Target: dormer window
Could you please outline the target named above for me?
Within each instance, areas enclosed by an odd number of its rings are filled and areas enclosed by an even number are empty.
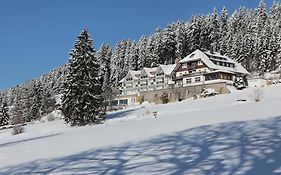
[[[198,65],[203,65],[203,63],[200,59],[200,61],[198,61]]]
[[[187,63],[183,63],[185,64],[182,64],[182,68],[185,69],[187,68]]]
[[[193,58],[195,54],[191,54],[193,55],[190,55],[190,58]]]

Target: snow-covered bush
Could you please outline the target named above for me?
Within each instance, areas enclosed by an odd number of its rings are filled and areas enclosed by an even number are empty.
[[[263,90],[261,88],[257,88],[255,89],[254,90],[254,94],[253,98],[254,96],[254,101],[257,102],[261,101],[263,97]]]
[[[20,134],[24,132],[24,127],[20,125],[17,125],[13,127],[12,130],[12,135],[15,135]]]
[[[55,119],[55,117],[53,113],[51,113],[47,115],[46,118],[48,122],[56,120]]]
[[[207,89],[203,89],[203,91],[200,95],[200,97],[207,97],[214,96],[220,93],[218,93],[218,92],[213,89],[209,88],[205,88]]]
[[[241,77],[236,77],[234,82],[234,86],[235,86],[237,90],[241,90],[247,87],[246,86],[245,78]]]

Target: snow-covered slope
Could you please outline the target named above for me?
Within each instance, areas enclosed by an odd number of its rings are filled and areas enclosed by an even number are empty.
[[[263,89],[262,101],[256,103],[254,99],[254,89],[248,89],[241,91],[235,91],[230,94],[194,100],[188,100],[176,103],[161,105],[152,105],[146,104],[141,107],[130,108],[109,114],[109,119],[102,125],[73,128],[68,127],[60,120],[49,122],[31,124],[26,127],[25,133],[13,137],[10,130],[0,131],[0,174],[136,174],[258,174],[265,175],[281,173],[281,85],[275,85]],[[157,110],[156,118],[151,114]]]

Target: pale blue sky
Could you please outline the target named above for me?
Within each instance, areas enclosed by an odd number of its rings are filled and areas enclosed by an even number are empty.
[[[68,58],[68,54],[77,36],[84,28],[88,28],[96,49],[104,42],[114,46],[116,42],[122,39],[128,39],[137,40],[143,35],[151,34],[158,27],[164,27],[171,22],[179,20],[187,21],[194,14],[208,14],[215,7],[220,11],[225,5],[230,13],[241,6],[252,8],[258,6],[259,0],[158,0],[79,0],[0,0],[0,89],[5,89],[39,76],[67,62]],[[272,4],[273,0],[266,0],[267,8]]]

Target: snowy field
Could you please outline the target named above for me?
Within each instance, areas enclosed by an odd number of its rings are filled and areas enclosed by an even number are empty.
[[[264,175],[281,174],[281,85],[262,88],[262,100],[256,104],[254,97],[254,89],[248,89],[241,91],[235,91],[230,94],[194,100],[187,100],[180,102],[162,105],[154,105],[148,104],[108,114],[108,120],[102,125],[72,128],[64,125],[62,120],[57,120],[50,122],[39,122],[27,125],[23,134],[12,136],[10,130],[0,130],[0,174],[127,174],[180,174],[197,175],[208,174],[221,175],[235,174]],[[158,114],[155,119],[152,114],[155,110]]]

